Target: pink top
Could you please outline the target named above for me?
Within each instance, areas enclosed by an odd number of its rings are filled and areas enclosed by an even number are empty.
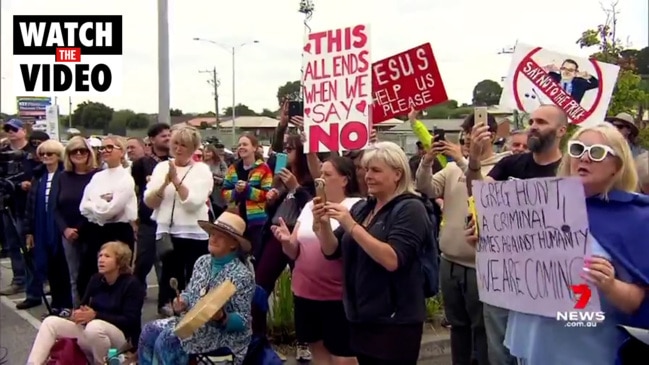
[[[342,260],[327,260],[322,252],[320,243],[312,229],[313,219],[312,211],[313,203],[309,202],[305,205],[298,219],[300,224],[297,236],[299,243],[299,253],[292,274],[292,290],[295,296],[307,299],[327,301],[336,300],[342,300],[343,288]],[[346,198],[341,204],[350,209],[361,198]],[[337,220],[331,219],[331,225],[334,230],[339,226]]]

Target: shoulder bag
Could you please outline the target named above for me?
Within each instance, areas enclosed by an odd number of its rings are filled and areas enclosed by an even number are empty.
[[[161,234],[160,238],[156,242],[156,254],[158,259],[160,260],[169,253],[173,251],[173,245],[170,232],[165,232]],[[175,208],[175,204],[177,193],[175,190],[173,200],[171,214],[169,226],[169,231],[171,231],[171,227],[173,226],[173,220]],[[193,167],[193,163],[180,181],[181,185]]]

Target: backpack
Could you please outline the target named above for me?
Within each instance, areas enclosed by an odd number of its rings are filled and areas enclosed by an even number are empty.
[[[440,265],[438,240],[439,220],[433,203],[424,195],[419,199],[424,205],[426,209],[429,222],[429,233],[425,241],[419,256],[424,280],[423,284],[424,294],[425,298],[430,298],[435,296],[439,291],[439,265]]]

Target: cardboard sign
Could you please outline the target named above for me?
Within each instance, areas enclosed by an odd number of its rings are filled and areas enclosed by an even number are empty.
[[[302,82],[304,98],[304,109],[305,153],[363,149],[367,146],[369,139],[369,117],[372,98],[370,43],[369,26],[365,25],[356,26],[311,33],[304,49],[305,54],[303,60],[304,78]]]
[[[447,101],[448,97],[430,44],[426,43],[372,64],[373,74],[372,87],[373,95],[372,120],[374,124],[382,122],[400,115],[407,115],[411,109],[422,110],[428,107]]]
[[[544,178],[536,179],[485,182],[475,180],[473,187],[478,220],[476,224],[479,229],[479,241],[476,247],[476,267],[480,300],[495,306],[525,313],[555,318],[558,312],[571,311],[575,305],[573,286],[584,283],[580,276],[584,267],[584,257],[590,255],[590,237],[583,186],[578,178]],[[600,302],[594,289],[589,311],[600,311]]]
[[[513,55],[509,73],[504,86],[500,101],[501,106],[530,113],[542,105],[553,104],[558,106],[565,111],[572,123],[585,126],[600,123],[604,120],[619,71],[619,66],[588,59],[561,54],[544,48],[518,44]]]

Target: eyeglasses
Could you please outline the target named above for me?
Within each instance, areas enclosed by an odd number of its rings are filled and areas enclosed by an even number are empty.
[[[99,152],[105,152],[110,153],[114,151],[112,150],[119,149],[117,150],[121,149],[121,147],[113,145],[106,145],[98,148]]]
[[[89,150],[84,148],[80,148],[78,149],[74,149],[69,151],[69,155],[79,155],[84,156],[88,154],[89,152]]]
[[[613,123],[611,124],[619,130],[627,129],[630,127],[626,124],[622,123]]]
[[[43,157],[51,157],[56,154],[52,152],[42,152],[38,154],[40,155],[38,156]]]
[[[614,150],[610,147],[605,145],[599,144],[595,144],[587,146],[583,143],[579,141],[570,141],[568,147],[568,154],[573,158],[581,158],[587,152],[589,159],[595,162],[600,162],[604,160],[608,155],[616,156]]]

